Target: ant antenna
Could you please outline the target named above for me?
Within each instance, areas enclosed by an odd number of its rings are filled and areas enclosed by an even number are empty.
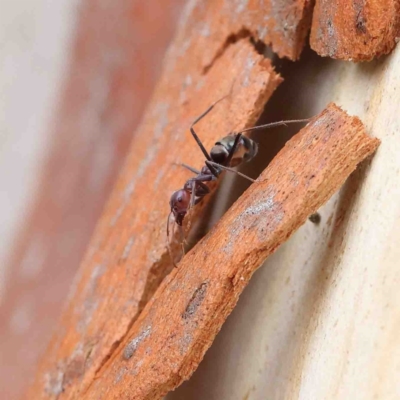
[[[218,103],[227,98],[231,96],[233,89],[234,83],[236,82],[236,78],[232,83],[229,92],[225,95],[217,100],[209,106],[207,110],[203,112],[200,116],[197,117],[191,125],[190,128],[191,133],[201,150],[207,160],[211,160],[211,158],[198,136],[194,130],[194,126],[209,113]]]
[[[183,257],[185,254],[185,244],[186,242],[184,233],[183,229],[181,225],[178,225],[179,233],[180,231],[181,245]]]
[[[309,122],[311,118],[306,119],[290,120],[274,122],[262,125],[246,128],[238,132],[235,132],[235,135],[241,135],[246,132],[250,131],[255,130],[270,128],[295,123]],[[218,168],[235,173],[240,176],[248,180],[254,184],[255,180],[246,175],[241,173],[235,169],[216,163],[211,160],[207,160],[205,165],[211,165]]]
[[[235,173],[240,176],[248,180],[253,183],[257,181],[254,179],[232,168],[216,163],[212,161],[207,161],[206,164],[210,164],[218,168],[229,171]]]
[[[173,211],[171,211],[168,216],[167,221],[167,225],[166,229],[167,233],[167,246],[170,257],[171,260],[175,268],[177,267],[174,260],[172,250],[170,244],[170,238],[169,231],[170,219],[172,212]]]
[[[295,123],[309,122],[312,119],[310,118],[306,119],[290,120],[274,122],[262,125],[246,128],[238,132],[234,132],[237,134],[241,134],[246,132],[255,130],[271,128],[288,124]]]

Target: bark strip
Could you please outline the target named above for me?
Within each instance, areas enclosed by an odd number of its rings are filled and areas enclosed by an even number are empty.
[[[239,296],[260,264],[284,242],[305,222],[308,216],[322,206],[356,168],[359,163],[376,150],[379,140],[366,136],[362,123],[358,118],[349,116],[334,104],[330,104],[326,109],[290,140],[259,178],[232,207],[207,236],[184,257],[179,266],[168,275],[131,329],[127,337],[109,362],[98,380],[87,392],[83,399],[158,399],[190,377],[204,356],[227,317],[235,306]],[[123,356],[124,350],[129,349],[129,359]]]

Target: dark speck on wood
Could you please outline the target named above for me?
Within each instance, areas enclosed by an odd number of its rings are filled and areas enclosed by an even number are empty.
[[[191,318],[201,304],[204,299],[208,283],[204,282],[199,286],[201,287],[197,288],[187,306],[184,313],[182,314],[183,319],[187,319]]]

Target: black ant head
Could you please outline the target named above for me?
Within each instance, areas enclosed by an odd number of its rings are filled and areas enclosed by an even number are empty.
[[[170,202],[171,212],[173,213],[175,220],[178,225],[182,226],[183,220],[187,212],[189,206],[191,194],[187,191],[183,189],[176,191],[171,195]]]

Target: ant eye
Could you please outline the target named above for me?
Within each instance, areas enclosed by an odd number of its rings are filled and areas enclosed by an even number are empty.
[[[178,202],[182,202],[182,197],[178,197],[177,201],[178,199]]]

